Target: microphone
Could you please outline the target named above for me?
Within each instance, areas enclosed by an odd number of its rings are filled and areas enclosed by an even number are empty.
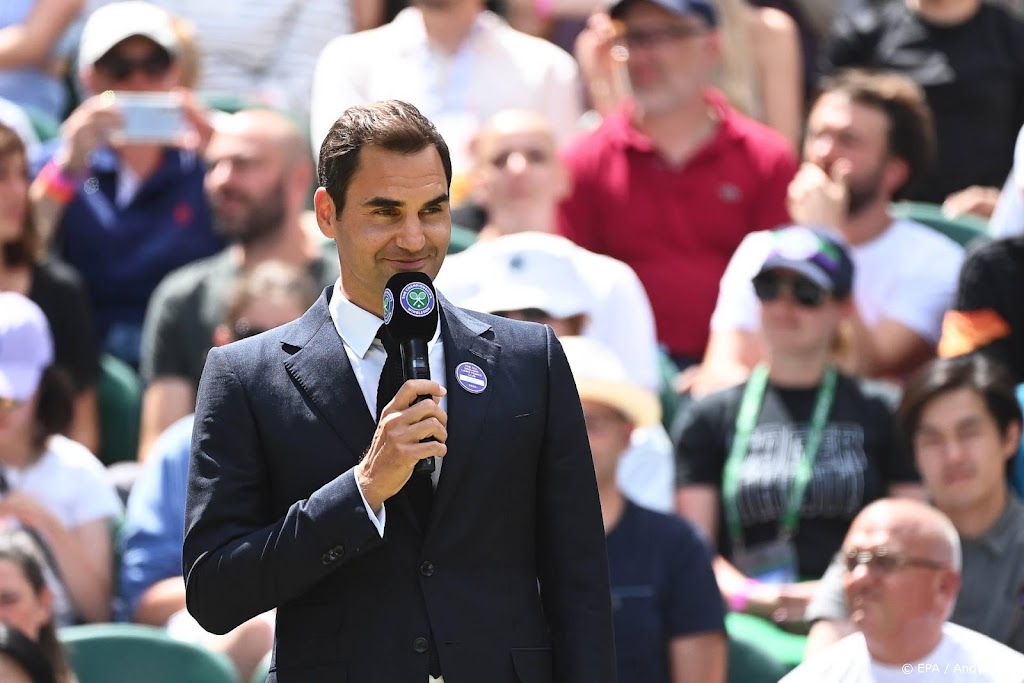
[[[430,373],[427,344],[433,336],[438,324],[439,316],[435,291],[429,276],[420,272],[400,272],[390,278],[385,286],[383,298],[384,324],[400,347],[404,380],[415,379],[430,379]],[[434,456],[418,460],[413,473],[430,474],[435,470]],[[424,395],[417,397],[413,405],[431,397]],[[429,436],[424,442],[437,440]]]

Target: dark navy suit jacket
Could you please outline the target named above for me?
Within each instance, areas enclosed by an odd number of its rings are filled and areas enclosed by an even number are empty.
[[[425,683],[429,669],[423,643],[432,632],[446,683],[614,683],[615,673],[606,550],[592,461],[580,404],[567,361],[550,328],[456,309],[441,298],[441,330],[446,358],[448,397],[448,445],[428,529],[421,528],[403,492],[388,500],[385,537],[381,539],[363,507],[352,471],[370,443],[375,426],[328,310],[329,289],[299,320],[270,332],[211,351],[200,384],[191,454],[183,561],[189,610],[206,629],[220,634],[273,607],[279,610],[271,682]],[[473,362],[487,374],[487,388],[478,395],[465,390],[455,381],[455,369],[462,362]]]

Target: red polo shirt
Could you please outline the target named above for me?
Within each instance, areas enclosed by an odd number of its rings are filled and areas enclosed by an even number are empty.
[[[560,232],[583,247],[622,260],[634,268],[651,298],[659,339],[673,354],[701,358],[707,343],[710,319],[717,297],[719,281],[733,252],[747,233],[776,227],[789,221],[785,197],[798,163],[784,138],[766,126],[740,115],[726,105],[721,94],[711,90],[707,96],[720,121],[715,135],[680,168],[671,168],[655,149],[652,140],[631,125],[631,106],[606,117],[599,129],[574,141],[562,153],[573,177],[573,191],[560,208]]]

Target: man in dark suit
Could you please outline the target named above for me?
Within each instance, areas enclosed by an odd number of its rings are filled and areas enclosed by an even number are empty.
[[[332,128],[321,149],[315,211],[322,232],[337,241],[341,277],[299,321],[211,352],[200,384],[191,456],[183,558],[188,608],[202,626],[219,634],[270,608],[277,608],[277,632],[270,681],[397,683],[444,680],[448,683],[614,683],[615,672],[606,553],[595,479],[580,403],[566,359],[550,328],[457,309],[440,298],[440,321],[428,348],[432,380],[407,380],[394,396],[375,396],[387,353],[379,342],[385,282],[398,271],[420,271],[436,277],[446,251],[451,225],[448,201],[451,168],[447,147],[432,125],[411,105],[392,101],[348,109]],[[438,463],[433,475],[412,474],[416,462],[431,455]],[[434,399],[413,404],[420,394]]]

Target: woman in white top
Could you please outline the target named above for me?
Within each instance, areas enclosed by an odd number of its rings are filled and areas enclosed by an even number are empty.
[[[68,427],[72,412],[70,388],[60,369],[53,364],[53,345],[47,320],[37,305],[19,293],[5,292],[0,293],[0,491],[0,525],[24,527],[34,533],[46,548],[52,564],[55,620],[60,624],[109,620],[111,612],[113,561],[111,524],[121,511],[121,503],[112,485],[105,479],[103,467],[87,449],[59,434]]]

